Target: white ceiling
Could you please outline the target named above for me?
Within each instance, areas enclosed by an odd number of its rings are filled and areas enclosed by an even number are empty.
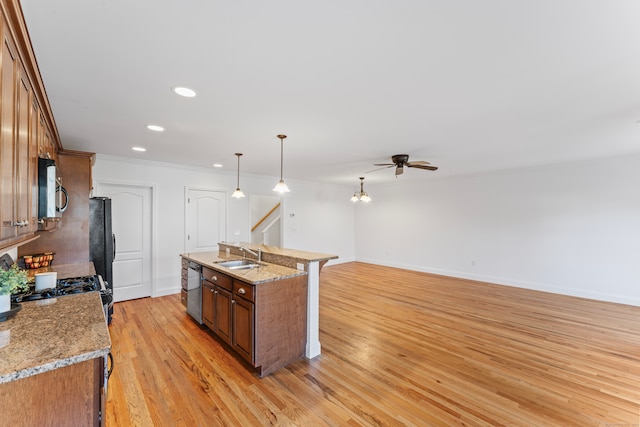
[[[327,0],[310,2],[297,0],[21,0],[24,15],[64,148],[206,167],[219,161],[229,173],[236,170],[235,152],[242,152],[241,173],[279,176],[280,168],[279,132],[289,135],[284,144],[284,177],[358,186],[359,175],[377,183],[394,179],[393,168],[364,175],[393,154],[407,153],[411,160],[426,160],[441,168],[435,172],[407,168],[401,179],[431,179],[435,177],[574,160],[595,158],[640,152],[640,1],[636,0],[385,0]],[[199,95],[192,99],[177,97],[170,89],[178,85],[192,87]],[[162,135],[144,129],[149,122],[167,129]],[[146,146],[146,153],[132,152],[131,146]]]

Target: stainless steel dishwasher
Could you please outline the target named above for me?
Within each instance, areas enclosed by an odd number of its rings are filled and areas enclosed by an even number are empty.
[[[194,262],[188,262],[187,291],[187,313],[199,323],[202,324],[202,266]]]

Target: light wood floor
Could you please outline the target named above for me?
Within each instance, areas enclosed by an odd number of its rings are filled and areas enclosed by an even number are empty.
[[[639,426],[640,418],[640,308],[562,296],[359,263],[348,263],[325,267],[321,273],[320,330],[322,354],[312,360],[301,360],[261,380],[249,372],[238,359],[226,352],[218,340],[187,317],[177,295],[117,303],[111,330],[115,368],[110,384],[107,414],[107,426],[260,426],[264,425],[333,426]]]

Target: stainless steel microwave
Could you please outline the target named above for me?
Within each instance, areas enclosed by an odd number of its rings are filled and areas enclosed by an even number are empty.
[[[67,192],[61,184],[61,180],[58,173],[55,161],[51,159],[38,158],[38,218],[60,218],[68,204]]]

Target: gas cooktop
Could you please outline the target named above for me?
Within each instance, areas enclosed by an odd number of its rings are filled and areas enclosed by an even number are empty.
[[[28,291],[21,293],[12,295],[12,303],[18,303],[28,301],[46,299],[73,294],[97,291],[102,289],[98,276],[83,276],[81,277],[61,279],[58,280],[55,288],[52,288],[36,291],[34,286],[32,285]]]

